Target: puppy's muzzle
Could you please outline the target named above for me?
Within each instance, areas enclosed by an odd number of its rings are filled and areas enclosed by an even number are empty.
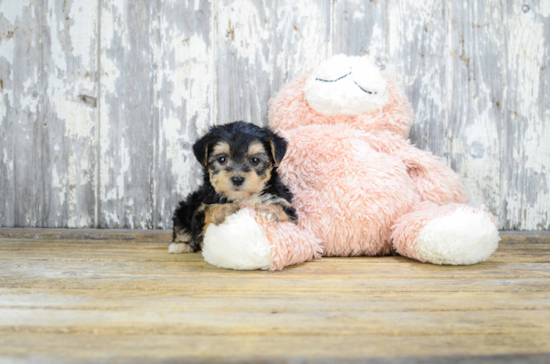
[[[230,178],[230,179],[233,185],[237,186],[241,186],[244,183],[245,179],[243,176],[234,176]]]

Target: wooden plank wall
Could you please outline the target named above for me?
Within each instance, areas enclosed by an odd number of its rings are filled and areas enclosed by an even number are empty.
[[[211,125],[242,119],[262,125],[267,123],[267,101],[284,83],[333,54],[370,55],[403,86],[414,107],[416,118],[410,139],[418,146],[444,158],[461,176],[476,205],[483,203],[493,212],[501,229],[550,230],[550,184],[548,168],[550,161],[550,1],[484,0],[461,1],[413,0],[280,0],[158,1],[134,0],[1,0],[0,5],[0,134],[0,226],[134,228],[171,228],[171,214],[176,202],[200,183],[200,172],[191,150],[192,142]]]

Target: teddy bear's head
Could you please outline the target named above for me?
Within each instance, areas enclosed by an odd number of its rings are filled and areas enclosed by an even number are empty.
[[[270,109],[269,120],[272,127],[279,130],[288,130],[303,126],[315,124],[330,125],[341,123],[349,124],[358,129],[368,131],[379,128],[386,129],[407,137],[412,123],[412,108],[404,95],[381,71],[369,56],[357,57],[342,55],[338,55],[324,61],[307,74],[298,78],[284,86],[281,90],[270,102]]]
[[[388,104],[389,99],[388,82],[379,69],[369,57],[348,57],[344,55],[338,55],[323,62],[313,70],[306,80],[304,87],[305,98],[312,109],[327,116],[354,115],[373,112],[382,108]]]

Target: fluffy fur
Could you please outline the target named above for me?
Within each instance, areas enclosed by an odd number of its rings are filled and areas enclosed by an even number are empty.
[[[275,238],[283,229],[257,219],[257,223],[264,228],[270,240],[274,259],[269,269],[277,269],[322,255],[331,256],[385,255],[396,252],[417,260],[439,264],[472,264],[487,259],[497,246],[499,239],[495,224],[490,213],[465,206],[468,197],[457,175],[445,164],[430,153],[415,148],[407,139],[413,118],[411,106],[402,93],[388,78],[386,102],[373,107],[373,101],[360,113],[352,114],[350,110],[357,110],[356,96],[347,94],[349,87],[337,86],[338,82],[313,82],[311,78],[323,73],[328,77],[335,77],[350,64],[361,64],[363,59],[346,61],[346,57],[340,56],[321,64],[318,68],[286,85],[270,102],[269,125],[279,132],[289,143],[286,155],[279,168],[280,177],[294,195],[293,203],[299,219],[298,230],[281,245]],[[372,69],[372,62],[365,58],[364,63],[368,76],[360,79],[362,88],[369,90],[379,90],[381,71]],[[324,95],[330,95],[334,109],[328,113]],[[337,68],[332,74],[326,70],[328,66]],[[300,251],[299,259],[288,252]],[[326,91],[331,84],[335,90]],[[307,100],[316,100],[311,105]]]
[[[304,86],[304,91],[308,104],[318,112],[329,116],[342,115],[355,115],[374,111],[380,109],[387,104],[389,95],[387,81],[381,74],[376,65],[367,58],[357,57],[347,57],[343,55],[338,55],[324,62],[309,75]]]
[[[207,263],[220,267],[241,270],[247,270],[266,269],[270,267],[274,258],[270,243],[265,230],[257,223],[249,209],[245,208],[230,216],[220,225],[211,224],[207,229],[204,240],[203,257]]]
[[[280,270],[289,265],[298,264],[316,258],[322,258],[322,241],[290,222],[276,222],[261,215],[257,210],[247,208],[241,210],[237,213],[228,217],[222,225],[210,225],[206,232],[204,241],[203,256],[208,263],[219,267],[238,270],[248,270],[259,269]]]
[[[476,210],[465,206],[461,206],[453,212],[444,216],[438,217],[428,222],[416,239],[419,254],[422,261],[427,261],[436,264],[465,265],[478,263],[486,260],[498,247],[499,236],[489,215],[480,210]]]
[[[244,207],[256,209],[269,220],[282,221],[296,221],[295,209],[291,206],[292,194],[282,183],[276,168],[285,155],[287,144],[285,140],[268,128],[261,128],[249,123],[235,122],[214,127],[193,145],[194,154],[203,168],[203,185],[180,203],[174,214],[173,244],[169,248],[169,253],[192,253],[202,249],[204,235],[209,225],[219,225],[228,217]]]

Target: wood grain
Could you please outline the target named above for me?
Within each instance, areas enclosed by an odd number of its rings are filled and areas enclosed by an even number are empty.
[[[3,98],[0,111],[0,129],[2,133],[2,162],[0,166],[0,188],[2,192],[0,219],[2,225],[14,226],[84,227],[93,225],[95,192],[94,175],[95,157],[96,59],[97,55],[96,38],[97,6],[92,2],[76,0],[72,1],[46,3],[35,1],[2,3],[0,57],[2,63],[0,81]]]
[[[550,130],[548,126],[550,119],[550,73],[548,69],[550,62],[549,52],[550,40],[550,7],[547,1],[523,1],[504,1],[502,13],[505,17],[504,23],[506,75],[505,114],[506,144],[502,161],[516,168],[506,168],[504,195],[500,197],[505,201],[504,212],[506,218],[503,226],[525,230],[530,229],[550,229],[549,215],[550,207],[550,194],[546,170],[550,162]]]
[[[488,1],[345,0],[269,1],[262,0],[164,1],[95,0],[7,1],[0,2],[0,136],[0,227],[40,227],[170,229],[172,212],[178,201],[200,184],[200,169],[190,149],[195,139],[210,126],[242,119],[266,126],[269,99],[287,82],[333,54],[372,55],[385,72],[401,84],[414,107],[416,117],[410,140],[421,149],[429,150],[450,164],[459,173],[475,205],[485,204],[494,215],[501,230],[550,230],[550,193],[548,188],[550,97],[550,7],[547,1],[492,0]]]
[[[139,362],[149,360],[227,362],[249,360],[297,362],[375,360],[414,362],[487,362],[487,356],[494,356],[494,362],[544,362],[550,355],[548,336],[550,332],[550,246],[546,243],[504,243],[487,262],[471,266],[440,266],[418,263],[402,257],[354,258],[324,258],[276,272],[255,271],[241,272],[216,268],[205,263],[200,254],[169,255],[165,241],[21,239],[0,238],[0,357],[9,361],[126,361]]]
[[[389,68],[388,73],[402,86],[412,105],[415,113],[415,119],[410,136],[412,142],[419,148],[431,151],[442,158],[447,159],[448,141],[453,136],[449,129],[455,124],[449,122],[446,113],[448,91],[446,63],[446,42],[448,15],[443,1],[427,1],[400,0],[388,7],[388,59]],[[415,14],[414,21],[410,21],[411,14]]]
[[[47,227],[67,227],[72,228],[93,226],[95,222],[96,172],[96,162],[97,142],[96,138],[97,108],[97,59],[98,55],[97,38],[97,3],[81,0],[59,2],[48,2],[48,7],[44,11],[46,15],[42,42],[43,50],[43,58],[40,65],[44,70],[44,98],[41,105],[43,112],[41,128],[43,143],[39,150],[43,155],[40,168],[44,181],[44,202],[41,225]]]
[[[454,168],[460,171],[462,178],[474,204],[485,204],[502,226],[506,224],[503,214],[503,206],[506,202],[501,194],[504,181],[502,152],[510,147],[505,145],[506,135],[504,124],[503,99],[506,82],[502,73],[504,40],[503,25],[499,20],[502,9],[501,1],[485,2],[474,3],[472,7],[463,7],[458,2],[452,3],[448,10],[451,21],[448,37],[449,47],[445,56],[449,70],[449,92],[447,96],[448,118],[451,129],[449,133],[449,160]]]
[[[43,157],[43,132],[44,75],[41,65],[43,55],[41,27],[43,23],[43,2],[28,0],[6,6],[2,3],[2,14],[0,18],[2,33],[0,48],[2,102],[0,112],[0,128],[2,135],[0,171],[1,190],[0,207],[0,219],[2,226],[43,226],[43,211],[45,202],[44,177],[41,168]]]
[[[100,106],[100,141],[98,219],[98,227],[130,228],[151,228],[153,224],[153,214],[154,198],[152,191],[152,184],[154,177],[154,159],[156,143],[156,126],[153,121],[154,105],[154,61],[156,36],[153,27],[157,14],[157,2],[144,1],[140,2],[120,0],[101,0],[100,6],[101,16],[101,47],[100,52],[101,72],[100,83],[101,87]]]
[[[267,125],[268,101],[279,89],[282,84],[327,58],[330,38],[330,2],[318,0],[310,0],[297,2],[285,0],[279,2],[255,0],[251,1],[221,1],[216,4],[216,36],[217,42],[216,53],[218,108],[218,123],[225,123],[237,120],[244,120],[259,125]]]
[[[178,1],[176,2],[158,2],[158,31],[155,54],[155,117],[154,122],[157,126],[157,145],[154,166],[153,186],[154,202],[152,213],[152,223],[154,227],[168,229],[172,227],[171,219],[178,202],[186,197],[189,192],[196,189],[202,182],[202,171],[193,154],[192,147],[194,141],[204,134],[210,126],[216,124],[216,111],[214,101],[214,92],[213,5],[210,1],[200,1],[197,8],[194,1]]]

